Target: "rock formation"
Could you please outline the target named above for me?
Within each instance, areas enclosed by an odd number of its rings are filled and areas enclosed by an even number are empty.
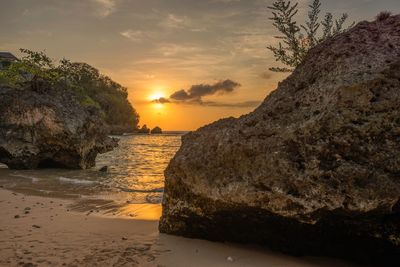
[[[144,124],[138,131],[138,133],[143,134],[148,134],[150,133],[150,129],[148,128],[146,124]]]
[[[104,124],[97,110],[83,107],[75,98],[71,91],[61,88],[55,88],[44,82],[35,82],[22,89],[0,88],[0,162],[6,164],[9,168],[18,169],[44,168],[51,167],[75,168],[84,169],[94,166],[97,154],[109,151],[117,146],[117,140],[110,138],[106,135]]]
[[[164,233],[218,240],[260,243],[281,251],[301,255],[325,255],[352,258],[382,265],[394,265],[400,262],[400,36],[400,15],[373,22],[361,22],[347,32],[330,39],[312,49],[302,64],[268,96],[255,111],[238,119],[230,118],[221,120],[184,136],[182,140],[182,146],[165,171],[166,181],[160,230]]]
[[[153,134],[162,134],[162,129],[159,127],[157,126],[153,128],[150,133]]]

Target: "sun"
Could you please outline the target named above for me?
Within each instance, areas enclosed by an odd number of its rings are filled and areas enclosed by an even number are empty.
[[[165,93],[164,93],[160,91],[156,92],[155,92],[150,95],[149,95],[148,99],[151,101],[153,101],[161,98],[165,98]]]
[[[156,109],[160,109],[164,107],[163,103],[155,102],[155,100],[157,100],[161,98],[165,98],[165,93],[161,91],[157,91],[153,93],[147,98],[152,102],[152,107]]]

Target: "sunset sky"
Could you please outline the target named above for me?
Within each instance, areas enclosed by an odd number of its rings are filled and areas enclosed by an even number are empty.
[[[265,47],[276,42],[273,37],[276,32],[268,20],[271,12],[266,8],[274,1],[270,0],[2,0],[0,11],[0,51],[9,51],[19,56],[18,49],[44,50],[53,58],[57,60],[63,57],[76,61],[89,63],[129,89],[129,99],[141,116],[140,124],[146,123],[150,128],[158,125],[165,130],[192,130],[223,117],[241,115],[252,111],[285,75],[268,72],[268,68],[275,65],[272,55]],[[396,14],[400,12],[400,0],[322,0],[323,12],[330,11],[337,15],[347,11],[351,21],[372,20],[377,13],[386,9]],[[168,98],[175,93],[177,102],[160,104],[151,102],[156,98]],[[307,11],[305,7],[311,2],[302,0],[300,4],[299,18],[304,17]],[[199,101],[178,101],[183,99],[195,99]]]

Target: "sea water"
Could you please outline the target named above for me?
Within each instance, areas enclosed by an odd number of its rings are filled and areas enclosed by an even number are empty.
[[[24,194],[75,199],[76,209],[88,210],[94,208],[111,209],[124,203],[135,204],[157,204],[161,203],[164,187],[164,170],[180,146],[182,133],[168,133],[159,135],[141,135],[119,136],[119,146],[111,152],[99,155],[96,160],[96,165],[93,169],[85,170],[47,169],[33,170],[10,170],[3,166],[0,170],[0,187]],[[107,172],[100,172],[99,169],[104,166],[108,167]]]

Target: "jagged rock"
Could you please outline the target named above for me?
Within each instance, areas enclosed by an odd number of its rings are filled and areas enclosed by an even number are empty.
[[[349,31],[328,40],[311,50],[304,63],[300,66],[270,94],[255,111],[238,119],[230,118],[213,123],[183,137],[182,146],[165,171],[166,181],[160,230],[164,233],[218,240],[260,243],[281,251],[301,255],[327,255],[357,259],[380,265],[397,265],[400,261],[400,39],[400,16],[393,16],[381,21],[361,22]]]
[[[55,167],[84,169],[94,166],[97,154],[109,151],[117,146],[117,140],[108,137],[102,120],[97,110],[83,107],[75,98],[71,91],[61,88],[55,88],[44,82],[35,82],[22,89],[15,89],[0,87],[0,162],[6,164],[9,168],[18,169],[25,169]]]
[[[157,126],[153,128],[150,133],[153,134],[162,134],[162,129],[159,127]]]

